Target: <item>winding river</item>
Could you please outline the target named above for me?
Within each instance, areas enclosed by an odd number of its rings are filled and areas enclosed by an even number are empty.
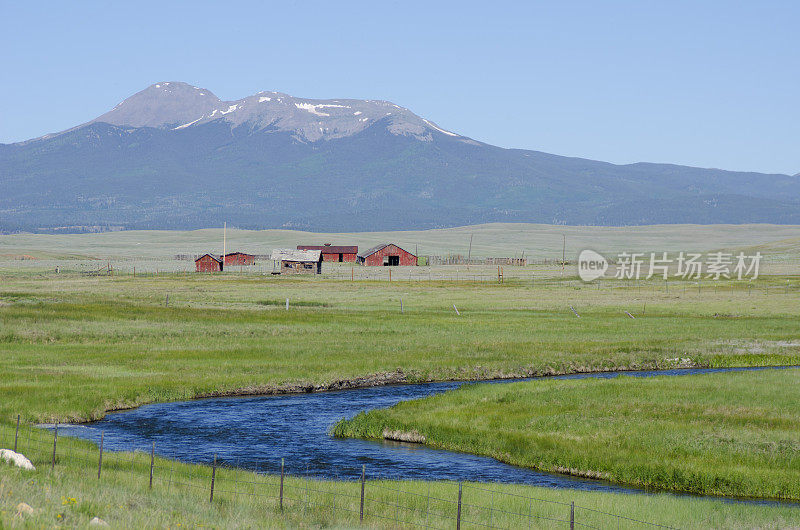
[[[225,464],[268,473],[279,472],[281,458],[285,458],[287,473],[351,479],[359,478],[363,463],[370,478],[442,480],[517,483],[548,487],[635,493],[643,491],[602,481],[541,472],[505,464],[491,458],[428,448],[420,445],[333,438],[328,431],[338,419],[352,417],[360,411],[391,406],[402,401],[438,394],[471,383],[459,382],[432,383],[388,386],[325,392],[269,396],[217,398],[146,405],[132,410],[108,414],[103,420],[87,424],[59,426],[59,433],[98,442],[103,431],[105,450],[140,450],[149,452],[153,441],[158,455],[186,462],[209,464],[215,454]],[[552,377],[559,379],[612,378],[623,375],[636,377],[701,375],[715,372],[748,371],[777,368],[732,368],[728,369],[684,369],[576,374]],[[509,380],[490,382],[501,385]]]

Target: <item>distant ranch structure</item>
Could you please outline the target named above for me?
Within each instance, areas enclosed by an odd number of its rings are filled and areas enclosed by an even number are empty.
[[[321,251],[323,261],[330,262],[357,262],[358,246],[335,246],[328,243],[320,246],[308,245],[298,245],[297,250],[317,250]]]
[[[198,272],[222,272],[224,265],[222,258],[206,253],[195,260],[196,270]]]
[[[367,266],[417,266],[417,256],[409,252],[394,244],[389,243],[378,245],[358,254],[358,263]]]
[[[273,273],[282,274],[321,274],[322,268],[322,256],[321,251],[316,250],[274,249],[270,257],[274,262],[277,269]]]
[[[234,265],[247,266],[255,264],[255,255],[243,253],[244,252],[233,252],[225,255],[224,258],[224,266],[230,266]]]

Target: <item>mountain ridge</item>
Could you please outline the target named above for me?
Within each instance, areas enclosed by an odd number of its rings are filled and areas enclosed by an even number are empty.
[[[209,90],[180,82],[171,81],[156,83],[122,101],[111,110],[88,123],[103,122],[121,126],[167,128],[178,130],[220,120],[227,122],[234,127],[248,123],[254,131],[265,130],[293,131],[299,140],[312,141],[344,137],[361,131],[387,116],[392,118],[390,132],[411,135],[421,140],[430,141],[428,132],[436,131],[455,137],[465,138],[448,131],[400,106],[385,100],[328,99],[298,98],[282,92],[264,91],[235,100],[222,101]]]
[[[540,222],[556,224],[631,225],[643,224],[768,222],[800,225],[800,176],[740,172],[641,162],[624,165],[488,145],[444,129],[395,103],[373,100],[296,98],[279,92],[263,92],[234,101],[223,101],[204,88],[172,81],[152,84],[90,122],[54,134],[14,144],[0,144],[0,181],[7,192],[0,199],[0,229],[38,231],[103,226],[129,228],[197,228],[229,222],[245,228],[294,228],[347,231],[435,228],[489,222]]]

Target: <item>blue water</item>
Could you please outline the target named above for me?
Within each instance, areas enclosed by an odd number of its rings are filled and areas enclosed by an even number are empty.
[[[279,472],[282,457],[288,473],[352,479],[359,478],[363,464],[370,478],[417,479],[517,483],[559,488],[638,493],[642,491],[607,482],[539,472],[502,463],[490,458],[427,448],[420,445],[333,438],[329,433],[331,426],[341,418],[349,418],[361,411],[392,406],[402,401],[438,394],[470,383],[458,382],[422,383],[327,392],[253,397],[216,398],[146,405],[133,410],[109,414],[102,420],[88,424],[59,426],[59,433],[98,442],[104,432],[104,450],[140,450],[149,452],[153,441],[158,455],[186,462],[210,464],[215,454],[223,464],[265,472]],[[692,369],[576,374],[552,377],[556,379],[568,379],[702,375],[715,372],[748,371],[774,368],[733,368],[729,369]],[[500,385],[509,380],[491,382]]]

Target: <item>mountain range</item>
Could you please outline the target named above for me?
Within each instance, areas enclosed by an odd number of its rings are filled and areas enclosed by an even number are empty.
[[[14,144],[0,144],[0,231],[90,231],[114,229],[192,229],[227,224],[247,228],[287,228],[327,231],[419,229],[494,222],[537,222],[555,224],[621,225],[685,223],[759,223],[800,224],[800,175],[765,174],[650,163],[619,165],[528,150],[499,148],[452,132],[388,101],[343,99],[322,100],[298,98],[280,92],[263,92],[235,101],[222,101],[208,90],[179,82],[159,82],[132,96],[100,117],[65,131]]]

